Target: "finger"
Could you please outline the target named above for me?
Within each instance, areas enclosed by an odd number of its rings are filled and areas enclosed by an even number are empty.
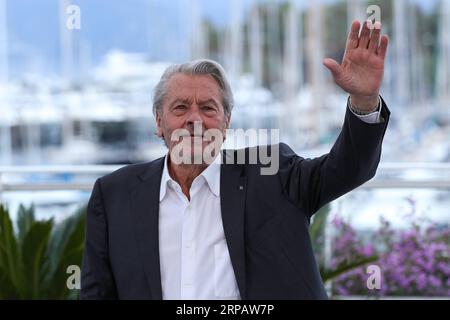
[[[355,19],[352,23],[350,32],[349,33],[347,41],[347,48],[349,49],[353,49],[357,47],[358,45],[358,38],[360,27],[360,22],[356,20]]]
[[[341,68],[339,64],[334,60],[330,58],[326,58],[323,62],[324,66],[328,68],[332,74],[334,79],[340,78],[339,77],[341,72]]]
[[[380,45],[377,50],[377,53],[384,61],[386,54],[389,41],[389,39],[387,35],[383,35],[381,38]]]
[[[368,44],[370,36],[370,30],[368,27],[368,23],[366,20],[363,24],[359,40],[358,47],[358,48],[362,48],[367,49]]]
[[[381,30],[381,24],[378,20],[374,25],[374,29],[372,30],[372,34],[370,38],[369,45],[369,51],[373,52],[377,52],[376,51],[379,45]]]

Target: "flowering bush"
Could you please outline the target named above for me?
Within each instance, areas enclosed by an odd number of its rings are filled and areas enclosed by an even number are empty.
[[[372,263],[380,267],[381,275],[381,289],[368,289],[367,280],[370,275],[366,273],[367,265],[353,269],[339,276],[333,280],[332,294],[337,295],[397,296],[450,296],[450,229],[449,225],[439,226],[433,224],[425,228],[413,222],[408,230],[399,230],[393,229],[388,221],[382,219],[380,228],[370,235],[365,234],[365,239],[348,223],[344,222],[341,218],[335,217],[332,222],[336,232],[332,242],[333,255],[331,263],[331,267],[335,268],[349,261],[356,260],[366,257],[377,255],[379,259]]]

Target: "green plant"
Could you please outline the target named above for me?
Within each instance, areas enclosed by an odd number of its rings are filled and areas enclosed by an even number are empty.
[[[69,290],[66,283],[68,278],[67,267],[71,265],[81,266],[84,237],[84,231],[86,212],[85,208],[78,210],[75,214],[58,224],[54,223],[53,219],[45,220],[35,220],[34,207],[27,208],[20,206],[15,230],[7,208],[0,204],[0,299],[72,299],[78,297],[78,290]]]

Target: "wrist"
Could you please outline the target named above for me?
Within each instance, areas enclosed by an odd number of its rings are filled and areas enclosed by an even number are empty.
[[[379,99],[379,95],[378,94],[373,96],[364,96],[352,95],[351,93],[350,98],[350,105],[355,109],[359,111],[366,112],[375,111],[378,106]]]

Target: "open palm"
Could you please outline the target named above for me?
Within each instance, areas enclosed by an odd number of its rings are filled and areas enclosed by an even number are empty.
[[[324,64],[331,72],[336,83],[345,91],[360,101],[369,101],[378,96],[383,77],[384,69],[384,64],[388,43],[388,37],[383,35],[380,41],[381,25],[378,21],[375,23],[373,31],[371,33],[367,22],[365,22],[359,36],[360,22],[354,21],[351,26],[351,30],[348,37],[344,56],[340,66],[335,60],[328,58],[324,60]]]

